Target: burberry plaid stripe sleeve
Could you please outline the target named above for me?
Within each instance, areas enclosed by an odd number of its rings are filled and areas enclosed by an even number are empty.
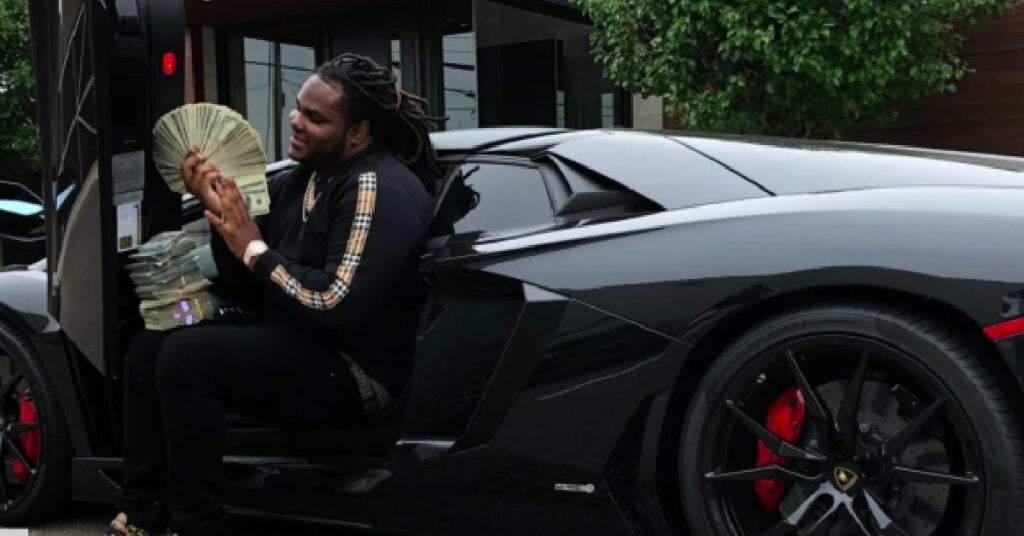
[[[371,228],[377,195],[377,175],[373,172],[366,172],[358,176],[358,191],[355,210],[344,255],[336,273],[334,280],[326,291],[319,292],[305,288],[296,278],[292,277],[284,266],[279,265],[271,272],[271,280],[279,286],[288,295],[296,299],[303,306],[318,310],[327,310],[335,308],[348,294],[363,253]]]

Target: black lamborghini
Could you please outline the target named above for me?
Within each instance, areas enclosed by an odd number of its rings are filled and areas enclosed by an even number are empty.
[[[790,140],[522,128],[437,133],[433,142],[449,170],[440,187],[434,226],[421,266],[432,292],[423,313],[412,385],[399,407],[354,430],[327,421],[317,428],[274,428],[233,418],[228,433],[229,490],[234,511],[256,516],[388,532],[445,534],[942,535],[1010,535],[1024,531],[1024,449],[1021,426],[1024,377],[1024,258],[1014,240],[1024,221],[1024,159],[903,148]],[[0,523],[53,515],[63,499],[111,501],[118,481],[117,373],[84,360],[48,312],[45,266],[0,272],[0,394],[3,400]]]

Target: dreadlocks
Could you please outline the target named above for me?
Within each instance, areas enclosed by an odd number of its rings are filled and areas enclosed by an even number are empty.
[[[424,111],[427,101],[420,97],[400,90],[392,73],[367,57],[351,53],[345,53],[319,66],[315,74],[324,81],[342,88],[342,111],[347,121],[351,124],[367,119],[373,139],[389,149],[421,179],[429,192],[434,193],[436,180],[442,173],[436,159],[436,154],[429,138],[429,132],[435,128],[440,118],[429,116]]]

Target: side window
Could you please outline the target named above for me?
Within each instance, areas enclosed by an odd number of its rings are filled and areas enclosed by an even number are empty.
[[[552,209],[541,172],[534,167],[492,163],[466,163],[455,171],[437,213],[431,235],[438,236],[449,234],[493,234],[509,230],[550,225],[553,221]]]

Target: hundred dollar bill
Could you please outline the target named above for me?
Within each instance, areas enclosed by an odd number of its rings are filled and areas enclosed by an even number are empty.
[[[239,184],[239,188],[246,206],[248,213],[253,217],[267,215],[270,211],[270,196],[266,181],[260,182],[251,182],[245,185]]]
[[[184,264],[171,264],[158,271],[129,273],[131,280],[138,286],[164,285],[187,277],[200,272],[199,264],[194,259]]]
[[[126,266],[130,276],[137,277],[155,276],[164,272],[176,270],[186,270],[194,264],[198,266],[198,250],[194,250],[182,255],[163,258],[149,258]]]
[[[196,296],[206,292],[212,285],[211,281],[204,279],[199,279],[173,289],[166,289],[156,292],[140,301],[140,312],[145,313],[147,310],[166,306],[180,300]]]
[[[187,294],[186,288],[192,285],[206,281],[198,271],[196,271],[168,281],[136,286],[136,292],[138,296],[144,299],[157,298],[171,298]]]
[[[190,249],[196,248],[196,242],[182,231],[167,231],[156,235],[139,246],[139,254],[148,252],[158,251],[163,252],[170,251],[175,254],[179,254]],[[139,255],[133,254],[132,257]]]
[[[180,193],[185,192],[180,166],[191,147],[198,146],[209,162],[217,167],[223,175],[234,179],[242,191],[248,194],[243,196],[248,204],[251,216],[265,215],[271,210],[265,175],[266,157],[259,134],[240,114],[227,107],[208,103],[197,103],[183,106],[166,114],[158,120],[153,132],[153,160],[159,172],[171,190]]]
[[[181,327],[193,325],[216,316],[218,310],[222,304],[221,300],[210,292],[202,291],[197,294],[158,305],[140,309],[146,328],[152,330],[164,331]]]
[[[167,266],[173,264],[183,264],[195,258],[197,254],[194,248],[183,253],[177,254],[170,251],[158,251],[142,252],[138,253],[132,257],[135,262],[126,266],[130,273],[139,273],[152,272],[166,269]]]

